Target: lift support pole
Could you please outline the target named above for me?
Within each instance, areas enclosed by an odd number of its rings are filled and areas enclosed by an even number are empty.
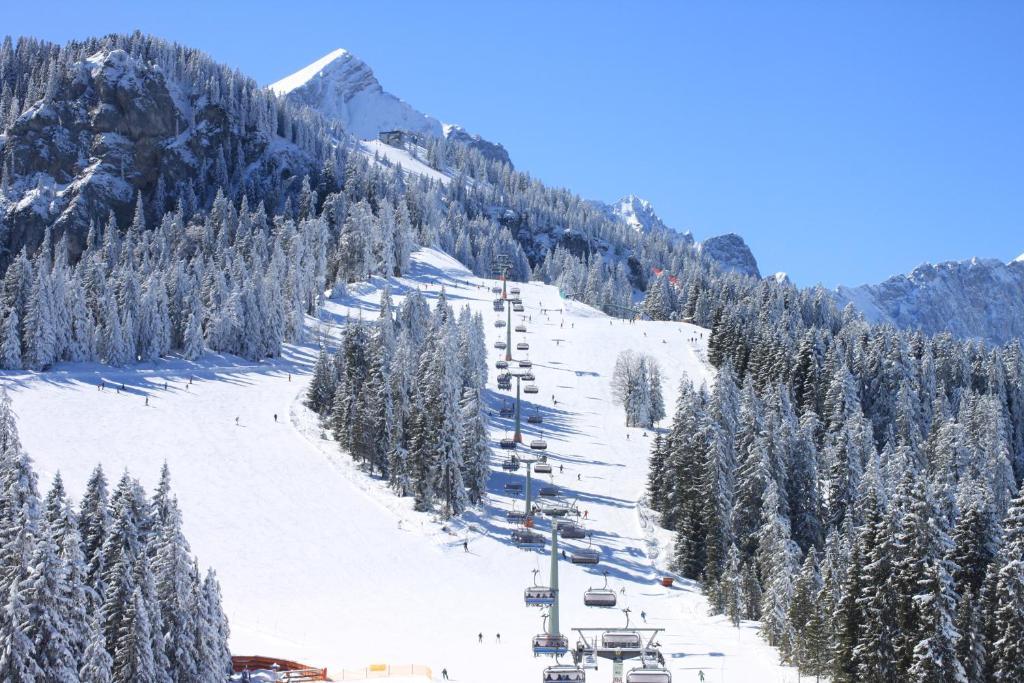
[[[526,507],[525,510],[526,518],[528,519],[532,517],[532,481],[531,470],[533,461],[526,461],[526,484],[525,503]]]
[[[550,572],[550,587],[554,595],[554,601],[551,607],[548,621],[549,631],[549,635],[560,636],[559,613],[558,552],[558,530],[557,520],[551,519],[551,549]]]
[[[515,429],[513,439],[515,443],[522,443],[523,439],[521,431],[521,374],[514,374],[516,382],[515,423]]]
[[[511,323],[511,313],[512,307],[511,304],[506,307],[507,311],[506,340],[506,352],[505,361],[512,361],[511,333],[512,328]]]

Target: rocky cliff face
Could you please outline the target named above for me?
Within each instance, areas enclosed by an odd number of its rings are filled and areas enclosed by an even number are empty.
[[[760,278],[760,273],[756,259],[742,237],[732,233],[710,238],[698,244],[698,251],[707,258],[718,263],[723,269],[755,277]]]
[[[851,303],[862,312],[869,321],[890,323],[899,327],[918,329],[930,334],[948,331],[957,337],[983,339],[997,344],[1024,337],[1024,262],[1019,259],[1007,264],[991,259],[974,259],[967,261],[923,265],[906,275],[895,276],[880,284],[838,288],[836,296],[840,305]]]
[[[468,132],[459,126],[443,123],[437,119],[421,112],[393,94],[385,91],[368,65],[344,49],[338,49],[289,76],[270,85],[269,90],[293,103],[310,107],[327,118],[339,122],[352,135],[360,139],[377,139],[379,132],[395,130],[408,131],[418,135],[447,139],[477,150],[486,158],[510,163],[507,151],[499,144],[490,142]]]
[[[173,208],[175,198],[190,193],[193,201],[222,187],[226,190],[258,186],[264,190],[316,168],[313,160],[296,146],[261,129],[255,120],[245,120],[226,102],[215,102],[207,95],[169,79],[157,64],[134,58],[121,48],[100,51],[59,69],[55,83],[40,100],[31,104],[0,134],[0,150],[8,161],[6,191],[0,198],[0,217],[6,228],[4,245],[8,253],[37,246],[46,227],[53,226],[55,238],[67,233],[72,257],[82,250],[91,223],[102,227],[112,210],[122,226],[131,220],[140,192],[151,218]]]

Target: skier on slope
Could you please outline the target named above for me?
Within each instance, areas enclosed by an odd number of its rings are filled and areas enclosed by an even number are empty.
[[[478,643],[481,644],[482,644],[482,638],[483,640],[482,632],[478,633]]]

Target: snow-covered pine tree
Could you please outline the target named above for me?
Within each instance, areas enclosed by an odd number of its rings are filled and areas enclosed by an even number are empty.
[[[466,486],[468,501],[475,505],[481,503],[487,492],[487,484],[490,472],[490,463],[491,451],[479,389],[467,388],[463,393],[461,404],[461,449],[463,460],[463,480]]]
[[[918,597],[917,606],[920,613],[918,622],[925,637],[914,646],[912,662],[908,672],[912,679],[923,683],[937,681],[952,683],[967,683],[968,679],[964,668],[957,656],[957,645],[961,637],[954,624],[957,598],[951,577],[945,567],[945,561],[937,557],[930,562],[922,588],[927,590]]]

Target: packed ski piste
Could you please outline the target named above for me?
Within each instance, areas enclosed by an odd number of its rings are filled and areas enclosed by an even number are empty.
[[[44,489],[59,470],[70,491],[83,490],[97,461],[113,476],[127,468],[146,485],[155,484],[164,462],[170,466],[190,545],[202,564],[218,568],[233,654],[275,657],[325,670],[330,678],[391,674],[392,680],[530,681],[796,681],[796,670],[779,665],[777,654],[758,634],[758,624],[711,616],[699,586],[669,571],[671,536],[644,504],[647,464],[656,429],[625,426],[624,411],[613,396],[613,373],[621,351],[656,359],[667,396],[686,377],[697,386],[714,383],[714,371],[706,359],[707,330],[684,323],[613,318],[565,297],[553,286],[476,277],[439,250],[419,249],[407,277],[358,283],[326,302],[319,317],[308,319],[310,343],[288,346],[280,359],[257,363],[211,354],[194,363],[172,358],[120,369],[93,364],[63,364],[48,373],[7,376],[25,450],[32,454]],[[334,351],[347,324],[376,321],[385,288],[397,309],[410,296],[421,297],[434,308],[442,295],[455,312],[466,306],[484,319],[488,373],[482,397],[490,453],[484,496],[458,517],[416,510],[415,496],[402,497],[337,447],[331,429],[306,404],[320,346]],[[256,659],[250,680],[268,680],[276,669],[259,673]]]

